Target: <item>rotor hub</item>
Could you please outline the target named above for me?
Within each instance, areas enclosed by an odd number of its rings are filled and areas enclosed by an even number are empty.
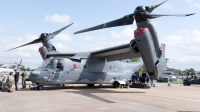
[[[138,6],[135,10],[134,15],[135,15],[135,19],[137,23],[142,22],[147,20],[148,18],[142,15],[144,14],[141,13],[148,13],[146,7],[142,6]]]

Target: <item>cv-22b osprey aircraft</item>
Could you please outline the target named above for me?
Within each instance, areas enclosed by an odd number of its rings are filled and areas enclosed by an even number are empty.
[[[123,84],[128,84],[130,78],[135,71],[144,65],[151,79],[157,79],[160,74],[162,74],[162,70],[166,70],[166,60],[164,56],[166,54],[161,50],[166,48],[162,43],[162,49],[159,45],[158,39],[155,30],[149,20],[155,18],[162,16],[189,16],[194,14],[178,15],[167,15],[151,14],[152,11],[166,1],[162,2],[162,3],[149,7],[138,6],[133,14],[127,15],[120,19],[88,29],[76,32],[75,34],[99,29],[117,26],[127,25],[132,24],[135,18],[138,29],[134,33],[135,39],[129,41],[131,42],[126,44],[105,49],[95,51],[78,53],[59,53],[56,49],[52,44],[50,40],[51,39],[66,28],[73,24],[71,24],[59,30],[52,33],[42,33],[39,38],[33,41],[15,48],[9,50],[11,50],[28,45],[34,44],[42,42],[43,46],[38,49],[44,61],[43,62],[42,66],[38,68],[29,75],[29,79],[33,84],[37,85],[37,90],[42,90],[44,85],[49,84],[86,84],[89,86],[94,86],[94,84],[113,84],[113,87],[119,87]],[[143,63],[127,63],[119,60],[134,58],[138,57],[142,57]]]

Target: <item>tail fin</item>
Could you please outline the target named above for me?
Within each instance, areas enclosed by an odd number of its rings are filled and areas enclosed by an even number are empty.
[[[165,58],[165,44],[161,44],[162,54],[159,60],[157,65],[155,67],[157,73],[157,77],[153,77],[150,79],[157,79],[161,76],[159,75],[162,75],[163,71],[166,71],[167,69],[167,60],[169,59]]]
[[[162,54],[160,59],[159,60],[161,64],[162,70],[162,71],[166,71],[167,69],[167,60],[170,60],[166,58],[165,57],[165,44],[162,43],[161,46],[162,50]]]

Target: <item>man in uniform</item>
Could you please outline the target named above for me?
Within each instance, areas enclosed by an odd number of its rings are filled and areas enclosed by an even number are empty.
[[[26,81],[27,73],[25,68],[24,67],[24,72],[21,74],[22,78],[22,87],[23,89],[26,88]]]
[[[18,91],[18,87],[19,75],[19,71],[18,73],[17,69],[13,70],[15,71],[14,79],[15,83],[15,90]]]
[[[136,75],[134,73],[131,78],[132,78],[132,83],[136,83]]]
[[[0,91],[2,89],[6,81],[6,75],[4,75],[2,80],[0,82]]]
[[[139,72],[136,72],[135,77],[136,75],[136,83],[140,82],[139,81],[139,76],[140,78]]]
[[[13,92],[13,90],[11,90],[12,85],[14,81],[12,74],[12,72],[10,72],[9,76],[8,76],[4,85],[2,89],[2,92],[6,92],[4,91],[9,92]]]
[[[147,79],[147,77],[146,72],[143,72],[142,75],[142,83],[146,83]]]

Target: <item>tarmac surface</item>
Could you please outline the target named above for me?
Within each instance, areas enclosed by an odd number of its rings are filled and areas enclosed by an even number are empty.
[[[196,85],[188,86],[184,86],[180,84],[172,84],[169,88],[166,83],[157,83],[156,87],[152,87],[149,89],[140,89],[136,88],[122,89],[118,89],[114,88],[110,85],[105,85],[101,86],[97,85],[94,87],[88,87],[84,85],[67,85],[70,86],[75,86],[71,88],[67,87],[44,87],[44,90],[40,91],[39,90],[21,89],[12,93],[0,92],[0,112],[67,112],[65,111],[72,112],[106,112],[110,111],[121,112],[133,112],[137,111],[144,112],[200,112],[200,86]],[[21,87],[21,83],[19,83],[19,87]],[[14,84],[12,88],[14,89]]]

